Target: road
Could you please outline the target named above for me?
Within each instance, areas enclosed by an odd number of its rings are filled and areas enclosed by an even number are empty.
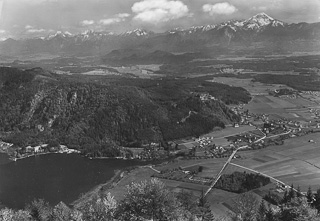
[[[273,137],[285,135],[290,133],[292,131],[290,128],[290,130],[286,132],[281,134],[277,134],[272,136],[266,137],[268,138],[272,138]]]
[[[233,158],[237,152],[239,150],[243,148],[245,148],[249,146],[247,145],[240,147],[233,151],[233,152],[230,156],[226,162],[223,166],[219,173],[217,175],[214,181],[210,186],[206,192],[205,192],[204,196],[206,196],[212,189],[220,178],[223,172],[227,167],[230,163]]]
[[[248,145],[244,145],[246,146],[242,146],[233,151],[233,152],[230,156],[226,162],[223,166],[219,173],[216,175],[215,179],[208,189],[205,193],[204,196],[206,196],[212,189],[220,178],[223,172],[227,167],[230,163],[233,158],[237,152],[239,150],[248,147]],[[262,140],[266,138],[266,134],[264,133],[259,129],[259,130],[265,135],[252,143],[255,143],[260,142]],[[269,138],[277,136],[286,135],[284,134],[288,134],[292,131],[290,130],[284,133],[275,135],[268,137]],[[280,181],[280,183],[284,183]],[[259,173],[258,171],[257,173]],[[272,179],[274,179],[273,177]]]
[[[156,169],[151,166],[153,165],[148,165],[146,166],[141,166],[144,167],[149,168],[158,173],[161,173],[161,171],[157,170]]]
[[[242,168],[243,169],[245,169],[253,172],[264,176],[269,178],[287,187],[288,185],[281,181],[273,177],[263,173],[250,168],[239,165],[238,164],[230,163],[231,165]],[[293,188],[294,191],[298,192],[299,191]]]

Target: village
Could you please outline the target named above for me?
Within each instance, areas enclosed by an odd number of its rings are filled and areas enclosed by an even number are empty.
[[[56,144],[55,145],[43,144],[36,146],[16,147],[13,146],[13,144],[0,141],[0,153],[4,153],[8,154],[10,158],[9,159],[13,161],[15,161],[29,157],[46,154],[55,153],[68,153],[66,154],[75,153],[80,153],[80,151],[74,149],[70,149],[66,147],[68,146]]]

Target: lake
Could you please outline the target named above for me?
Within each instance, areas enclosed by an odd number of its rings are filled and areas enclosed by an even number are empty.
[[[68,204],[79,198],[80,194],[88,191],[98,184],[104,183],[111,179],[115,170],[123,169],[130,166],[146,164],[146,162],[141,162],[130,160],[106,159],[96,159],[92,160],[82,157],[77,154],[51,154],[33,157],[8,163],[8,159],[4,154],[0,154],[0,203],[11,208],[24,208],[25,205],[35,199],[41,198],[47,200],[52,206],[62,201]]]

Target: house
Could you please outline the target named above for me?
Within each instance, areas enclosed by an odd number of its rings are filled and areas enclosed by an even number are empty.
[[[34,148],[30,146],[27,146],[25,149],[26,153],[30,153],[34,151]]]
[[[41,146],[36,146],[35,145],[34,150],[35,153],[42,152]]]

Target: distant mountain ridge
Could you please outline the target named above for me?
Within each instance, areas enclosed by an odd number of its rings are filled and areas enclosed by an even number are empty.
[[[246,20],[231,20],[215,25],[196,26],[185,29],[176,28],[172,30],[162,33],[156,33],[142,29],[137,29],[119,34],[108,32],[102,32],[88,31],[78,34],[73,35],[68,32],[57,32],[56,34],[45,37],[19,40],[8,39],[0,43],[1,54],[10,55],[44,53],[42,52],[57,54],[62,53],[70,55],[103,55],[117,49],[143,49],[152,51],[157,50],[163,50],[173,52],[199,51],[218,46],[232,49],[236,48],[257,47],[273,47],[278,48],[282,43],[284,48],[295,50],[314,50],[320,47],[320,23],[305,23],[289,24],[271,17],[264,13],[260,13]]]

